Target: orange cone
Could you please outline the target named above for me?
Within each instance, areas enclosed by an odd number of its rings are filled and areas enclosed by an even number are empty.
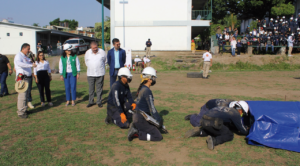
[[[135,71],[135,66],[134,63],[132,69],[133,67],[133,71]]]

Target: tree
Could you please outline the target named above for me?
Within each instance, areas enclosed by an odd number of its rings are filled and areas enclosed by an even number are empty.
[[[38,28],[39,24],[40,23],[33,23],[32,27],[33,26],[37,26]]]
[[[107,15],[104,23],[104,39],[106,43],[110,43],[110,17],[107,17]],[[102,39],[102,22],[97,22],[99,23],[95,23],[95,26],[96,38]]]
[[[287,3],[289,4],[279,4],[273,7],[272,7],[271,11],[271,15],[274,16],[289,16],[294,14],[295,13],[295,9],[294,5],[291,4],[291,2]]]
[[[69,28],[73,30],[75,30],[78,26],[78,21],[74,20],[75,19],[71,20],[66,19],[60,22],[67,22],[69,24]]]
[[[49,22],[50,25],[54,25],[59,26],[60,20],[60,18],[56,18],[58,19],[54,19],[53,21]]]

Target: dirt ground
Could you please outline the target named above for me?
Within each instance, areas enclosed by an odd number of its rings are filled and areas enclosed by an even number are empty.
[[[160,142],[146,142],[134,139],[131,143],[127,141],[127,130],[122,130],[115,126],[104,124],[106,112],[106,102],[109,90],[109,74],[105,75],[104,93],[103,97],[104,107],[100,109],[96,106],[87,109],[88,99],[88,86],[85,72],[81,73],[77,88],[77,105],[73,107],[64,107],[65,98],[63,82],[59,80],[59,75],[54,74],[51,86],[54,108],[44,108],[40,106],[37,88],[33,85],[34,104],[36,108],[30,111],[38,110],[26,120],[18,118],[15,113],[16,107],[15,103],[17,95],[11,86],[9,87],[12,94],[6,98],[1,98],[0,109],[0,155],[9,156],[8,152],[12,152],[20,155],[24,154],[33,155],[34,150],[49,153],[50,157],[46,156],[44,161],[52,160],[46,165],[297,165],[300,161],[298,153],[264,147],[246,145],[245,136],[236,135],[233,141],[217,146],[212,152],[206,148],[205,138],[197,138],[184,139],[183,137],[186,131],[192,128],[189,122],[184,120],[184,116],[193,113],[199,113],[200,107],[212,98],[228,98],[238,100],[263,100],[298,101],[300,96],[300,75],[299,71],[249,71],[237,72],[211,71],[209,79],[191,78],[186,77],[187,71],[165,71],[158,72],[157,84],[151,88],[154,95],[156,108],[162,116],[170,134],[163,134],[164,139]],[[140,75],[133,72],[133,80],[130,85],[134,97],[140,82]],[[13,146],[27,140],[32,147],[19,148]],[[7,159],[11,165],[19,165],[18,160],[10,156],[11,160]],[[33,163],[38,162],[35,158],[23,157],[27,161]],[[12,77],[8,77],[13,84]],[[242,59],[254,57],[241,57]],[[43,155],[39,152],[36,156]],[[44,165],[40,163],[36,165]],[[31,143],[36,142],[41,144]]]

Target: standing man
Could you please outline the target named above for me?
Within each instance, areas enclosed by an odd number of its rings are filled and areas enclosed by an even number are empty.
[[[151,53],[151,49],[152,43],[149,38],[148,41],[146,43],[146,53],[147,57],[149,57],[150,59]]]
[[[103,86],[104,80],[105,70],[106,54],[103,50],[98,48],[98,46],[97,42],[93,41],[92,41],[90,45],[91,50],[90,48],[85,54],[85,63],[87,67],[87,78],[89,86],[89,103],[86,107],[90,107],[94,105],[94,100],[95,84],[96,86],[97,100],[97,104],[99,108],[103,107],[101,99],[102,97]]]
[[[206,49],[206,51],[203,55],[204,64],[203,67],[203,79],[208,79],[208,74],[210,66],[212,66],[212,56],[209,52],[209,49]]]
[[[0,55],[0,80],[1,88],[0,97],[1,97],[5,96],[9,94],[8,91],[8,90],[7,86],[6,81],[8,75],[8,71],[10,75],[13,73],[11,66],[7,57],[1,54]],[[8,70],[9,68],[9,71]]]
[[[30,53],[30,45],[26,43],[24,43],[21,48],[21,52],[20,52],[15,55],[14,61],[15,71],[16,69],[17,81],[22,80],[29,84],[28,88],[26,91],[18,93],[18,99],[17,106],[18,110],[17,112],[19,117],[24,118],[24,119],[27,118],[27,112],[26,114],[27,108],[26,103],[29,99],[28,97],[31,90],[29,81],[33,82],[32,81],[32,67],[36,67],[36,64],[31,62],[30,58],[26,57],[28,56],[26,55]],[[28,105],[30,108],[29,103],[31,104],[31,102],[28,102]]]
[[[292,36],[289,36],[287,41],[288,43],[288,48],[289,48],[288,52],[288,56],[292,56],[292,52],[294,40]]]
[[[116,82],[118,72],[120,68],[124,67],[124,65],[126,61],[126,54],[125,50],[121,49],[120,47],[120,43],[119,39],[115,38],[112,41],[112,42],[114,46],[115,47],[108,51],[107,60],[107,62],[110,67],[110,88],[111,88],[113,83]]]
[[[59,40],[58,39],[57,48],[57,55],[61,55],[61,44]]]

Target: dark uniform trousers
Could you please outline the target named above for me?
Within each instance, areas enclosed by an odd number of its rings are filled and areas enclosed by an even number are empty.
[[[139,113],[134,113],[133,118],[133,122],[134,126],[138,131],[138,135],[140,140],[151,141],[161,141],[163,138],[160,132],[157,127],[153,125],[146,121],[144,117]],[[149,138],[150,135],[150,140]]]
[[[215,138],[214,146],[233,140],[234,136],[234,134],[230,131],[228,127],[224,125],[222,120],[218,120],[217,118],[211,118],[210,120],[204,119],[204,116],[201,120],[202,127],[200,132],[200,136],[203,137],[210,135]],[[208,118],[210,118],[209,116]]]
[[[112,106],[114,105],[107,104],[107,115],[111,118],[113,123],[123,129],[125,129],[129,127],[129,123],[128,119],[131,118],[132,118],[132,114],[128,112],[130,108],[130,104],[131,103],[127,102],[123,105],[124,111],[125,116],[126,114],[127,121],[124,123],[122,123],[120,114],[117,108],[118,107]]]

